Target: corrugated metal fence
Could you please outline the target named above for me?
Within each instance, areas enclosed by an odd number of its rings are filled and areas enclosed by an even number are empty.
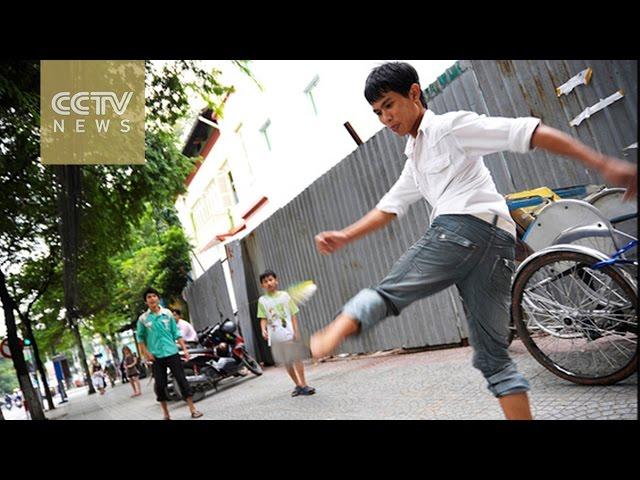
[[[320,231],[338,229],[350,224],[370,210],[397,179],[404,163],[403,147],[405,142],[384,129],[321,177],[283,208],[278,211],[241,242],[244,248],[234,247],[234,254],[249,257],[235,263],[251,270],[244,278],[246,288],[235,289],[238,306],[244,303],[243,312],[255,317],[255,303],[260,292],[257,275],[267,267],[279,274],[281,289],[296,281],[313,279],[319,287],[318,293],[302,310],[300,315],[303,332],[309,333],[320,329],[330,321],[344,302],[360,290],[377,282],[386,274],[394,262],[428,227],[428,205],[424,202],[416,203],[404,218],[328,257],[321,256],[315,251],[314,236]],[[637,117],[637,61],[461,61],[439,78],[439,83],[429,87],[429,108],[438,113],[456,110],[469,110],[496,116],[537,116],[549,125],[567,132],[604,153],[620,157],[624,155],[623,148],[636,141]],[[398,317],[386,320],[370,331],[345,343],[340,351],[354,353],[401,347],[429,346],[460,343],[467,335],[464,311],[454,287],[414,304]],[[603,183],[602,178],[575,162],[536,151],[523,155],[506,152],[485,157],[485,163],[492,173],[499,191],[504,194],[539,186],[559,187],[588,183]],[[568,122],[587,107],[622,88],[626,97],[575,127],[570,127]],[[590,85],[580,85],[568,95],[557,98],[554,89],[588,66],[592,66],[594,73]],[[270,360],[258,335],[254,335],[258,358]],[[637,150],[630,150],[635,159]]]
[[[189,311],[190,319],[195,329],[199,330],[209,325],[214,324],[223,319],[234,318],[227,287],[222,266],[220,262],[216,262],[213,266],[208,269],[204,274],[199,277],[184,290],[184,296],[189,306]]]
[[[489,114],[509,117],[530,116],[541,118],[544,123],[568,133],[593,148],[609,155],[620,157],[629,152],[637,163],[637,149],[623,152],[624,148],[637,141],[637,61],[536,61],[475,61],[471,62],[485,105],[477,110]],[[508,163],[508,175],[497,175],[497,169],[506,172],[506,165],[501,170],[496,164],[496,159],[488,159],[487,165],[494,174],[499,192],[506,193],[527,189],[536,186],[558,187],[603,182],[596,173],[586,170],[582,164],[541,151],[536,151],[525,155],[506,152],[500,158]],[[621,89],[626,96],[575,127],[571,127],[568,123],[585,109]],[[593,68],[593,76],[589,85],[580,85],[567,95],[557,97],[555,93],[556,88],[587,67]],[[443,95],[444,109],[452,109]],[[457,89],[457,82],[450,85],[455,95]],[[441,107],[437,99],[434,106]]]

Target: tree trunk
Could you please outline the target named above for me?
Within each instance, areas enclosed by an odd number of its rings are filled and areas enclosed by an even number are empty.
[[[15,303],[7,290],[6,279],[2,271],[0,271],[0,299],[3,308],[8,339],[13,363],[24,398],[28,405],[28,410],[32,419],[37,420],[46,420],[39,396],[33,387],[22,349],[19,344],[14,313]]]
[[[78,317],[77,300],[77,272],[79,237],[79,225],[80,213],[79,209],[81,186],[81,171],[78,165],[62,165],[57,167],[56,174],[61,187],[59,202],[59,209],[61,218],[60,227],[63,264],[63,279],[64,301],[67,322],[71,329],[78,346],[82,367],[85,373],[89,394],[95,394],[96,392],[92,384],[85,353],[77,322]]]
[[[78,326],[75,319],[71,319],[67,317],[69,322],[71,322],[71,329],[74,337],[78,346],[78,352],[80,357],[81,365],[85,374],[85,379],[88,386],[88,394],[95,394],[96,392],[91,378],[91,374],[89,369],[85,352]]]
[[[50,391],[46,372],[43,364],[40,358],[39,351],[32,328],[31,322],[28,315],[23,315],[19,313],[20,317],[25,326],[27,335],[26,336],[31,342],[36,367],[40,375],[45,391],[45,395],[50,410],[56,409]]]

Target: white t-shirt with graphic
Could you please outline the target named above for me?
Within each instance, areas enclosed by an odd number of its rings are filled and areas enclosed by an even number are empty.
[[[286,291],[277,291],[273,294],[267,294],[260,297],[258,303],[257,317],[260,319],[264,317],[267,321],[267,328],[269,336],[269,346],[273,342],[282,342],[292,340],[294,335],[292,316],[298,313],[299,309]]]

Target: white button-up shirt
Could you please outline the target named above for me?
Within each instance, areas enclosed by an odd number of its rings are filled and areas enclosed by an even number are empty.
[[[178,327],[181,333],[182,338],[187,342],[198,342],[198,337],[197,333],[192,325],[188,322],[182,319],[176,321]]]
[[[515,223],[511,217],[505,200],[496,188],[488,168],[484,164],[482,156],[502,151],[525,152],[530,150],[531,137],[541,119],[529,117],[514,118],[488,117],[471,112],[460,111],[437,115],[427,109],[419,126],[417,137],[409,136],[404,152],[408,158],[398,180],[375,207],[381,210],[402,217],[407,211],[409,206],[421,198],[426,199],[432,207],[431,221],[441,214],[470,214],[486,220],[488,216],[499,215],[498,225],[515,237],[516,233]]]

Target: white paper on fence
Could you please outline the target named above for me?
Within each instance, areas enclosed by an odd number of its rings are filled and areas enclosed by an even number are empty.
[[[595,113],[601,110],[610,105],[616,101],[624,97],[624,93],[622,89],[604,99],[600,99],[600,101],[593,105],[588,107],[570,122],[570,126],[577,126],[584,120],[588,118]]]
[[[629,150],[632,149],[636,149],[638,148],[638,144],[639,143],[635,142],[624,148],[623,147],[623,151]]]
[[[560,86],[556,88],[556,92],[557,98],[564,94],[566,95],[572,91],[576,86],[584,84],[584,85],[588,85],[592,76],[593,72],[592,68],[588,67],[582,71],[577,74],[566,82]]]

